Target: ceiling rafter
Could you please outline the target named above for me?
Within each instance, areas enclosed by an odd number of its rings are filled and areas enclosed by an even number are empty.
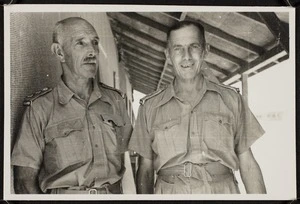
[[[212,46],[210,46],[209,52],[219,56],[226,60],[228,60],[241,67],[242,67],[248,62],[244,61],[244,60],[232,55],[217,48]]]
[[[288,54],[289,52],[289,30],[283,27],[281,22],[274,12],[261,12],[257,14],[260,16],[260,17],[264,22],[273,35],[282,47]]]
[[[130,18],[140,22],[146,25],[154,28],[161,31],[166,32],[164,33],[168,32],[168,29],[170,29],[166,26],[151,19],[134,12],[121,12],[121,14],[125,15]]]
[[[225,78],[221,80],[222,83],[225,82],[236,75],[240,74],[240,75],[256,66],[265,61],[273,57],[283,51],[282,47],[280,46],[276,46],[264,54],[260,56],[251,62],[246,65],[248,66],[241,67],[241,69],[236,70],[238,71],[233,72]],[[238,76],[237,78],[239,78]]]
[[[142,72],[135,69],[129,69],[129,74],[135,75],[146,78],[149,80],[150,78],[151,82],[153,81],[157,81],[157,82],[159,81],[159,77],[154,77],[146,74]]]
[[[166,47],[166,42],[165,42],[153,37],[150,35],[138,30],[135,28],[129,25],[122,23],[119,21],[115,19],[114,18],[114,22],[111,25],[113,30],[117,31],[118,32],[122,32],[124,31],[129,32],[135,35],[145,39],[145,40],[149,40],[148,41],[164,48]]]
[[[265,26],[265,24],[261,18],[258,14],[257,12],[238,12],[236,13],[244,16],[256,22],[257,23],[258,23]]]
[[[258,46],[247,41],[236,37],[231,35],[216,27],[210,25],[198,19],[197,20],[204,28],[206,32],[210,33],[215,36],[228,42],[243,49],[258,55],[262,54],[264,52],[264,48]],[[191,20],[195,21],[195,19],[188,17],[186,17],[186,20]]]
[[[140,75],[134,74],[136,73],[131,73],[131,77],[132,76],[135,78],[131,80],[134,81],[138,81],[143,83],[154,89],[156,88],[156,84],[152,82],[150,82],[148,78]]]
[[[150,69],[155,72],[161,73],[161,72],[163,68],[161,65],[161,67],[153,64],[137,57],[133,55],[130,53],[124,53],[124,57],[127,58],[128,62],[131,62],[136,64],[141,67],[146,69]]]
[[[127,45],[128,44],[121,43],[121,48],[125,50],[123,51],[128,51],[134,54],[144,58],[151,61],[156,63],[159,64],[163,64],[164,62],[164,60],[160,60],[151,56],[136,49]]]
[[[162,52],[158,51],[147,45],[137,41],[134,39],[130,37],[125,35],[125,34],[117,32],[115,32],[116,34],[120,36],[120,41],[125,41],[133,45],[146,51],[150,52],[150,53],[155,55],[162,59],[165,59],[165,54]]]
[[[158,74],[154,74],[156,73],[151,72],[151,70],[148,70],[142,69],[136,66],[130,65],[130,63],[127,63],[125,66],[130,70],[128,71],[133,70],[140,71],[140,72],[148,75],[159,79],[160,75]]]
[[[218,72],[223,74],[223,75],[227,76],[231,73],[230,72],[226,70],[221,68],[216,65],[209,62],[205,61],[209,68],[214,69],[212,70],[218,71]]]

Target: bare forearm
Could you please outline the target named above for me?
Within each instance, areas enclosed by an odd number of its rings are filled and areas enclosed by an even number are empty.
[[[249,194],[266,194],[266,190],[264,182],[262,173],[260,169],[260,168],[256,162],[253,162],[248,168],[244,169],[241,169],[241,174],[242,180],[245,186],[246,192]]]
[[[28,167],[20,167],[16,166],[15,168],[14,166],[14,183],[15,193],[20,194],[40,194],[44,193],[40,190],[38,183],[37,174],[38,176],[38,170],[33,169]]]
[[[246,192],[249,194],[266,194],[266,190],[261,170],[252,153],[251,149],[248,150],[248,151],[240,155],[239,154],[240,164],[240,171],[242,180],[245,186]]]
[[[140,194],[153,194],[154,184],[154,171],[152,165],[152,160],[151,163],[146,164],[143,161],[139,160],[140,164],[137,173],[137,193]]]

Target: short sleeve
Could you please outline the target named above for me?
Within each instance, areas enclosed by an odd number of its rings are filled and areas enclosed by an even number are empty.
[[[125,105],[124,100],[120,100],[120,113],[124,122],[124,126],[122,128],[122,143],[121,147],[120,152],[123,153],[127,151],[128,151],[128,144],[130,137],[132,133],[132,126],[131,121],[128,115]]]
[[[138,115],[136,120],[135,125],[129,144],[129,149],[136,152],[143,157],[148,159],[152,159],[152,149],[151,144],[152,146],[152,140],[148,131],[147,124],[147,122],[145,112],[145,107],[146,106],[142,105],[139,108]]]
[[[236,146],[235,147],[235,151],[238,155],[243,153],[248,150],[255,141],[262,136],[265,132],[262,127],[259,123],[256,118],[251,111],[244,101],[244,100],[241,95],[240,97],[239,95],[239,114],[237,122],[237,129],[235,137],[235,142]]]
[[[17,166],[30,167],[35,169],[39,169],[43,159],[44,141],[42,132],[41,128],[41,124],[38,120],[32,109],[32,107],[28,107],[25,112],[22,120],[21,125],[17,139],[13,149],[12,155],[11,164]]]

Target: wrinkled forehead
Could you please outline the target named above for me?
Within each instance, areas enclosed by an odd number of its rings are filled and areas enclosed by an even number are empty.
[[[195,42],[204,43],[204,39],[198,27],[197,27],[193,25],[188,25],[172,31],[171,30],[170,35],[168,41],[168,42],[172,44],[175,43],[180,43],[184,41],[191,41]]]
[[[98,38],[97,32],[91,24],[84,20],[77,19],[68,22],[63,26],[62,33],[64,39],[73,39],[79,37],[83,37]]]

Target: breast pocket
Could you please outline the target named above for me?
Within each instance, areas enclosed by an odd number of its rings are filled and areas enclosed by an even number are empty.
[[[208,114],[204,116],[203,125],[203,135],[204,141],[207,145],[209,149],[213,149],[223,151],[228,151],[233,150],[234,144],[234,137],[232,131],[232,120],[228,117],[224,115],[212,114]]]
[[[106,147],[108,152],[117,152],[122,142],[123,136],[124,126],[125,124],[123,119],[120,115],[110,114],[102,114],[101,117],[103,121],[104,127],[108,137],[105,137]]]
[[[153,150],[164,160],[163,157],[167,160],[177,155],[186,151],[186,143],[183,141],[185,140],[184,135],[180,135],[180,118],[176,119],[173,119],[169,121],[159,124],[155,125],[153,129],[154,135],[154,140],[152,146]]]
[[[83,162],[87,159],[88,153],[88,143],[87,136],[83,132],[84,127],[81,119],[72,119],[74,120],[64,121],[56,125],[50,127],[46,129],[44,133],[45,135],[45,140],[46,146],[45,144],[44,159],[45,167],[48,172],[54,172],[65,168],[78,163]]]

